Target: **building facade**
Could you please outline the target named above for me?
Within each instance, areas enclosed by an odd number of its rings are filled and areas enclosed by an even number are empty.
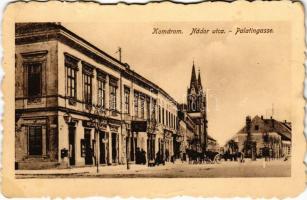
[[[186,161],[187,159],[187,150],[197,150],[198,140],[197,134],[196,131],[196,126],[193,121],[189,116],[184,108],[187,106],[182,104],[179,106],[178,115],[179,122],[178,125],[178,132],[180,144],[179,143],[178,148],[173,148],[178,150],[175,153],[176,157]]]
[[[276,159],[289,156],[291,155],[291,123],[286,121],[282,122],[277,120],[273,118],[266,119],[262,116],[255,116],[254,118],[246,117],[246,124],[232,139],[227,142],[225,146],[225,150],[232,154],[238,152],[244,152],[247,157],[252,157],[253,154],[256,157],[262,157],[266,156],[272,158],[276,158]],[[247,143],[250,143],[248,148]]]
[[[168,162],[173,154],[173,142],[177,132],[177,103],[170,95],[157,85],[130,69],[129,65],[121,62],[64,27],[59,23],[25,23],[16,25],[15,34],[15,130],[15,164],[17,169],[30,169],[92,165],[98,164],[102,165],[123,164],[127,162],[138,163],[140,154],[147,164],[158,156],[162,156]],[[136,121],[145,122],[146,126],[145,131],[134,131],[131,123]]]
[[[219,144],[217,143],[216,139],[212,138],[209,134],[207,137],[207,151],[215,152],[219,152],[220,150]]]

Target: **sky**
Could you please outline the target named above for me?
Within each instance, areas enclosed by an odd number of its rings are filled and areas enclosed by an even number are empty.
[[[64,26],[112,56],[118,59],[117,48],[122,47],[122,62],[129,64],[131,68],[161,87],[180,103],[186,103],[187,89],[190,83],[192,64],[194,59],[197,74],[200,69],[202,83],[207,95],[208,133],[222,145],[243,127],[247,115],[253,116],[257,115],[267,117],[272,116],[278,120],[284,120],[291,121],[291,104],[289,95],[291,91],[291,64],[290,60],[291,52],[289,24],[281,22],[270,23],[242,22],[238,23],[228,22],[207,22],[167,22],[131,23],[63,23]],[[235,34],[238,27],[269,28],[274,29],[272,34]],[[212,30],[217,28],[226,30],[226,34],[215,34],[189,35],[192,29],[197,27]],[[162,35],[152,34],[153,28],[168,29],[181,29],[184,34],[174,35]]]

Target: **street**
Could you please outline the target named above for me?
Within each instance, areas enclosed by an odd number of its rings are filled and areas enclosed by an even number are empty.
[[[88,178],[207,178],[230,177],[287,177],[291,176],[291,161],[274,160],[264,163],[263,159],[259,159],[256,161],[247,160],[243,163],[232,161],[223,162],[216,164],[191,164],[178,162],[174,163],[166,163],[168,164],[152,167],[148,167],[144,165],[130,165],[130,169],[128,171],[125,165],[99,167],[99,172],[98,174],[95,167],[87,167],[67,169],[41,170],[16,170],[16,178],[76,178],[74,177],[83,178],[81,177]]]

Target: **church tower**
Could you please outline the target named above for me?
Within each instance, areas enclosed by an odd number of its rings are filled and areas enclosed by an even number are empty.
[[[198,82],[196,78],[195,67],[194,63],[193,61],[192,72],[191,76],[190,87],[188,88],[187,95],[187,102],[188,106],[187,110],[190,112],[197,112],[197,105],[198,87]]]
[[[206,99],[206,95],[203,89],[201,78],[200,69],[198,72],[198,76],[196,79],[195,65],[193,60],[191,79],[190,84],[190,85],[187,91],[187,112],[188,114],[196,125],[197,127],[197,133],[199,141],[198,149],[202,151],[206,151],[207,145],[207,126]]]
[[[192,70],[190,85],[187,91],[187,108],[188,112],[205,112],[206,110],[206,95],[203,90],[203,86],[202,86],[200,70],[198,72],[198,78],[196,78],[195,65],[193,61]]]

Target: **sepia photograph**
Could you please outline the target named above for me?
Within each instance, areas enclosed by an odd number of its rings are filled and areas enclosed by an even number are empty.
[[[68,3],[54,2],[12,3],[5,11],[3,23],[4,74],[3,87],[4,114],[3,119],[3,192],[9,197],[83,197],[95,195],[109,197],[172,197],[177,195],[228,197],[287,197],[299,194],[305,188],[305,175],[304,156],[305,152],[304,123],[304,15],[300,4],[289,2],[244,2],[224,3],[220,2],[183,5],[169,2],[140,5],[102,5],[94,3]],[[276,9],[273,15],[272,8]]]
[[[163,177],[167,178],[196,177],[286,177],[291,176],[291,112],[288,94],[291,90],[289,57],[291,50],[289,40],[289,23],[271,23],[255,24],[250,29],[244,24],[216,22],[180,23],[130,23],[110,24],[50,23],[16,23],[15,28],[15,158],[16,178],[65,177],[121,177],[125,178],[144,177]],[[107,39],[112,35],[113,40]]]

